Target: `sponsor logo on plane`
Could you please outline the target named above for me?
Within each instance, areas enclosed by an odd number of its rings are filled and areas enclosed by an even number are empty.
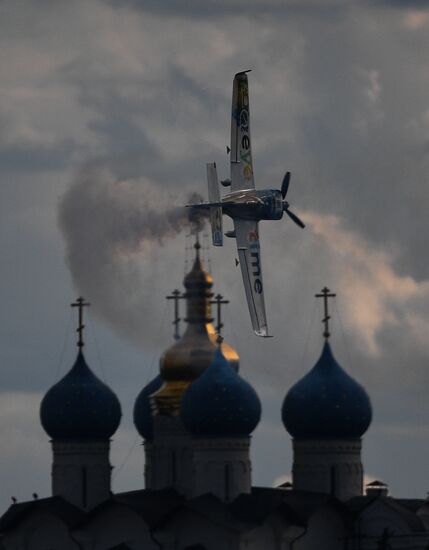
[[[249,126],[249,101],[247,81],[242,81],[240,87],[241,110],[238,119],[241,134],[240,149],[240,160],[242,164],[242,171],[243,177],[247,180],[251,180],[253,175],[251,153],[250,129]]]

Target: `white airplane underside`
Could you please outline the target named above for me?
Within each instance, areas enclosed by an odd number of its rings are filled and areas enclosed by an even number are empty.
[[[280,220],[285,212],[300,226],[305,227],[298,217],[289,211],[289,205],[284,199],[289,186],[290,172],[285,175],[281,190],[256,190],[254,182],[251,142],[248,79],[245,71],[235,75],[233,83],[230,155],[230,179],[220,182],[225,186],[230,186],[231,192],[221,199],[215,162],[207,164],[207,171],[209,203],[193,206],[197,208],[209,209],[213,244],[217,246],[223,246],[223,232],[222,217],[225,213],[233,219],[234,231],[226,232],[226,236],[236,238],[239,260],[253,329],[258,336],[268,337],[268,332],[264,296],[258,224],[260,220]]]

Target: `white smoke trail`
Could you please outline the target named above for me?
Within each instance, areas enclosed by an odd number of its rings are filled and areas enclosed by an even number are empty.
[[[155,303],[154,294],[147,284],[153,277],[155,269],[151,260],[155,243],[162,244],[184,230],[199,229],[204,222],[204,216],[193,217],[192,224],[189,220],[190,210],[182,205],[184,201],[142,179],[136,180],[118,181],[106,170],[87,168],[81,172],[73,184],[64,195],[59,207],[59,224],[65,239],[67,262],[75,285],[79,293],[91,301],[95,313],[119,332],[137,342],[150,339],[151,332],[148,328],[147,319],[154,308],[160,310],[160,305]],[[196,193],[187,200],[191,202],[200,202],[201,198]],[[170,289],[163,288],[163,294]]]

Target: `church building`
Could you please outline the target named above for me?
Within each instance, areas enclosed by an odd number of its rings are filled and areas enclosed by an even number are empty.
[[[184,278],[187,329],[161,357],[159,374],[141,390],[134,404],[134,425],[144,441],[144,480],[135,479],[135,491],[113,494],[111,488],[110,442],[121,422],[121,406],[114,392],[92,373],[83,352],[82,313],[85,302],[80,298],[76,304],[79,310],[78,353],[72,369],[45,394],[40,407],[41,424],[52,442],[52,495],[14,504],[0,517],[0,550],[322,550],[429,549],[429,502],[423,499],[402,499],[389,496],[387,486],[378,480],[364,487],[364,468],[361,457],[364,433],[371,427],[372,410],[368,393],[337,362],[329,341],[328,288],[321,291],[325,306],[324,343],[319,360],[293,387],[286,388],[281,417],[293,447],[292,482],[278,487],[255,487],[252,483],[252,466],[250,458],[251,435],[261,418],[261,403],[256,391],[239,373],[239,355],[220,336],[221,322],[219,313],[217,330],[213,327],[212,304],[222,305],[222,297],[212,293],[213,280],[203,267],[197,241],[193,267]],[[178,301],[180,293],[176,291],[172,297]]]

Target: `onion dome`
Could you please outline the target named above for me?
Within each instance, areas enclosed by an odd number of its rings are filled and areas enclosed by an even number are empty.
[[[149,382],[142,390],[137,397],[134,406],[133,417],[135,426],[137,430],[144,439],[149,441],[153,439],[153,422],[152,409],[150,401],[150,396],[158,390],[159,390],[163,383],[161,376],[157,375],[154,379]]]
[[[184,281],[187,312],[186,317],[187,327],[183,337],[167,350],[160,359],[160,373],[164,383],[160,390],[153,395],[152,402],[157,415],[179,416],[182,397],[189,385],[205,371],[211,364],[217,348],[215,333],[212,323],[211,304],[213,279],[203,268],[199,253],[200,246],[198,241],[195,245],[196,255],[192,269],[185,277]],[[238,369],[238,354],[226,343],[223,348],[231,367]]]
[[[110,438],[119,426],[121,415],[121,407],[118,399],[114,392],[105,384],[90,370],[80,349],[72,369],[57,383],[47,392],[42,401],[40,409],[40,415],[42,426],[50,437],[55,440],[105,440]]]
[[[229,344],[224,340],[223,340],[220,347],[222,354],[225,358],[231,367],[235,372],[239,372],[239,356],[236,350]],[[218,346],[217,341],[218,335],[212,323],[208,323],[206,328],[208,333],[209,338],[214,345]]]
[[[351,439],[360,438],[369,427],[372,416],[372,411],[370,401],[365,389],[344,371],[335,359],[328,341],[326,340],[321,356],[312,370],[292,387],[285,398],[282,409],[282,419],[287,431],[296,439]]]
[[[254,389],[233,370],[219,348],[217,349],[210,367],[195,381],[190,386],[183,397],[182,404],[181,418],[185,426],[195,437],[248,437],[258,424],[261,414],[261,406],[260,401]]]

